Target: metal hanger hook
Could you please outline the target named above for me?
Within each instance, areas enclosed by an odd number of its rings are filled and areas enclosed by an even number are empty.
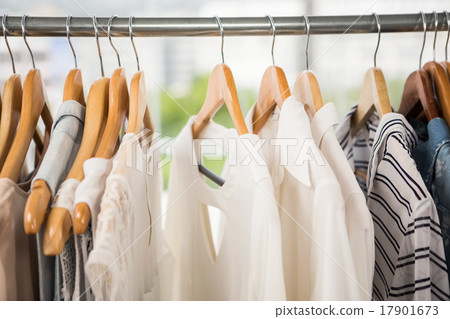
[[[70,21],[72,17],[73,16],[69,14],[66,20],[66,31],[68,42],[73,54],[75,66],[75,68],[78,68],[77,61],[77,59],[76,54],[71,41],[70,36]]]
[[[32,61],[33,68],[35,68],[35,65],[34,56],[30,47],[27,41],[26,36],[26,29],[25,27],[26,19],[28,15],[26,13],[24,16],[23,14],[21,21],[22,35],[25,43],[30,53]]]
[[[422,18],[424,34],[422,47],[419,60],[419,69],[421,69],[422,63],[422,58],[425,45],[426,41],[426,26],[427,28],[425,13],[424,15],[423,11],[421,11],[419,12]]]
[[[138,54],[133,38],[133,34],[132,23],[134,16],[130,16],[129,21],[129,33],[132,44],[136,58],[137,66],[137,70],[140,71],[140,64]]]
[[[5,14],[3,15],[2,24],[2,28],[5,42],[10,55],[12,66],[13,71],[14,75],[16,73],[14,59],[10,46],[8,41],[7,36],[8,31],[6,27],[6,22],[7,14]]]
[[[224,61],[224,50],[223,52],[224,44],[224,31],[223,26],[221,20],[218,16],[214,16],[214,17],[216,20],[219,27],[221,38],[221,49],[222,63],[226,63]]]
[[[272,32],[273,36],[271,52],[272,59],[273,65],[275,65],[274,54],[274,47],[276,34],[276,30],[274,20],[272,16],[270,15],[266,15],[267,19],[268,18],[271,25]]]
[[[445,60],[448,61],[448,46],[450,34],[450,19],[448,11],[445,10],[444,13],[446,17],[447,23],[447,29],[448,29],[446,42],[445,49]]]
[[[433,61],[437,60],[436,59],[436,42],[437,38],[438,24],[438,15],[436,11],[433,11],[435,26],[435,32],[433,46]]]
[[[98,29],[97,24],[97,20],[95,15],[92,16],[95,36],[100,62],[101,70],[101,74],[103,78],[104,76],[104,70],[102,57],[100,45],[99,40]]]
[[[111,24],[113,20],[113,19],[117,17],[117,15],[114,15],[109,18],[107,27],[108,33],[108,38],[111,45],[117,56],[118,62],[118,66],[121,67],[121,63],[119,54],[116,48],[113,43],[111,35]]]
[[[373,14],[375,18],[377,26],[378,34],[378,39],[376,49],[374,55],[374,67],[376,67],[376,62],[377,54],[379,47],[381,35],[381,25],[380,20],[378,14],[374,12]]]
[[[306,55],[305,53],[306,59],[306,70],[309,70],[309,51],[310,33],[310,23],[308,18],[307,15],[304,15],[304,17],[306,28],[307,37],[306,48]]]

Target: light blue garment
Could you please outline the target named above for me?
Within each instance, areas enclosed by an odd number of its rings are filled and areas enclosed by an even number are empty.
[[[81,143],[83,133],[85,113],[85,107],[76,101],[71,100],[62,103],[58,110],[57,116],[54,122],[49,145],[40,167],[32,182],[33,185],[36,180],[44,180],[51,191],[52,197],[56,194],[60,184],[64,181],[74,161]]]
[[[48,186],[51,192],[51,203],[60,185],[65,179],[74,161],[80,146],[84,127],[85,109],[80,103],[71,100],[62,103],[59,107],[52,129],[49,146],[37,173],[33,179],[32,184],[37,180],[44,180]],[[39,282],[40,300],[51,301],[60,299],[61,289],[60,277],[61,267],[59,260],[54,257],[44,256],[43,249],[43,234],[44,224],[37,235],[39,274]]]
[[[450,269],[450,197],[448,192],[450,185],[450,130],[444,119],[440,118],[434,118],[427,124],[413,119],[409,119],[419,138],[419,143],[417,147],[412,150],[412,156],[423,179],[434,200],[438,212],[443,240],[446,259],[447,269]],[[449,285],[450,283],[450,273],[449,275]]]

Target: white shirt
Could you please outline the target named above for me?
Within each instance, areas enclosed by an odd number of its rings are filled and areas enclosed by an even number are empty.
[[[97,227],[94,240],[94,248],[89,255],[85,270],[93,291],[96,300],[143,300],[149,294],[151,298],[159,298],[159,292],[158,267],[159,257],[157,251],[160,244],[161,211],[160,207],[161,189],[161,171],[156,168],[159,163],[159,156],[155,144],[145,151],[139,140],[139,135],[129,133],[124,136],[117,154],[113,161],[113,166],[111,172],[106,181],[106,188],[101,204],[101,210],[98,216]]]
[[[345,221],[345,205],[340,186],[332,170],[313,141],[309,120],[303,105],[290,96],[284,103],[281,110],[275,109],[274,114],[268,120],[258,134],[264,142],[262,151],[269,165],[277,196],[283,243],[283,261],[285,281],[288,300],[359,300],[367,298],[361,295]],[[247,126],[251,131],[254,106],[246,117]]]
[[[199,137],[213,143],[218,152],[223,151],[228,154],[226,169],[223,175],[225,182],[222,187],[216,189],[208,185],[204,176],[200,174],[197,164],[202,147],[199,139],[193,140],[191,129],[193,121],[191,118],[174,142],[169,185],[169,194],[165,234],[166,242],[175,262],[172,274],[173,281],[172,292],[164,298],[175,300],[285,300],[285,291],[282,266],[280,225],[270,175],[262,158],[257,159],[251,155],[252,145],[259,143],[259,137],[249,134],[237,136],[235,129],[227,129],[211,121],[203,130]],[[218,210],[222,219],[219,227],[217,247],[214,243],[213,232],[209,211]]]
[[[84,178],[77,187],[74,197],[74,207],[80,203],[86,203],[90,210],[91,214],[92,230],[95,237],[95,233],[97,224],[97,217],[100,211],[100,206],[106,185],[106,180],[111,171],[112,167],[113,159],[107,159],[94,157],[85,161],[83,165]]]
[[[333,128],[338,122],[338,118],[335,105],[331,102],[322,106],[315,114],[311,122],[311,126],[312,134],[316,144],[319,148],[332,169],[340,185],[345,203],[345,213],[346,223],[349,239],[357,274],[357,279],[361,286],[361,295],[364,300],[371,300],[375,261],[374,228],[371,214],[367,206],[365,197],[359,185],[343,151],[337,139]]]
[[[86,203],[90,210],[91,216],[91,220],[85,231],[82,235],[75,235],[75,260],[76,264],[75,271],[75,287],[72,299],[75,301],[82,300],[86,300],[90,301],[94,299],[85,271],[85,264],[87,263],[88,257],[93,248],[93,240],[97,223],[97,217],[100,211],[101,200],[103,196],[106,184],[106,180],[112,168],[112,163],[113,159],[107,159],[94,157],[85,161],[83,164],[84,179],[78,185],[74,194],[73,203],[74,209],[78,203]]]
[[[353,138],[349,137],[351,118],[356,108],[352,108],[337,133],[341,138],[344,150],[354,164],[367,171],[367,204],[372,214],[375,234],[375,271],[373,287],[373,299],[378,300],[450,300],[449,285],[441,232],[435,205],[410,155],[410,151],[418,143],[416,134],[404,117],[397,113],[384,114],[380,121],[375,113],[366,126]],[[368,163],[364,166],[364,156],[370,154]],[[373,124],[380,122],[374,134]]]

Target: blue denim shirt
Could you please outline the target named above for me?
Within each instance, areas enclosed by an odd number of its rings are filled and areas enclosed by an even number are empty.
[[[84,128],[85,108],[78,102],[71,100],[62,103],[59,107],[52,129],[49,145],[38,171],[35,176],[32,182],[33,183],[37,180],[44,180],[50,189],[52,197],[49,203],[51,203],[60,185],[65,179],[74,161],[79,149],[81,142]],[[39,279],[40,300],[60,300],[61,289],[60,276],[60,264],[58,258],[45,256],[43,252],[43,231],[45,228],[45,223],[37,235]]]
[[[418,169],[428,189],[434,200],[438,212],[443,240],[447,265],[447,269],[450,269],[450,198],[449,194],[450,184],[450,130],[444,119],[440,118],[436,118],[431,120],[428,124],[414,120],[410,120],[411,125],[413,126],[419,138],[419,143],[417,147],[412,150],[412,156],[416,163]]]

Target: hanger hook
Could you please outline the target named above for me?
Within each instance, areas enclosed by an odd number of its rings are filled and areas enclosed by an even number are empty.
[[[374,67],[376,67],[376,62],[377,54],[379,47],[381,35],[381,25],[380,20],[378,14],[374,12],[373,14],[375,18],[377,26],[378,34],[378,39],[376,49],[374,55]]]
[[[309,70],[309,51],[310,33],[310,23],[308,18],[307,15],[304,15],[304,19],[306,27],[307,38],[306,47],[306,70]]]
[[[438,15],[436,11],[433,11],[435,26],[435,32],[433,46],[433,61],[437,60],[436,59],[436,42],[437,38],[438,24]]]
[[[450,34],[450,19],[449,14],[447,10],[445,10],[444,13],[446,17],[447,25],[447,29],[448,29],[446,42],[445,49],[445,60],[448,61],[448,46]]]
[[[26,19],[28,15],[26,14],[24,15],[23,15],[21,20],[22,34],[24,41],[30,53],[32,61],[33,68],[35,68],[35,65],[34,56],[30,47],[27,41],[26,36],[26,29],[25,27]]]
[[[97,46],[100,62],[101,70],[101,74],[103,78],[104,76],[104,70],[102,57],[100,45],[99,40],[98,30],[97,23],[97,19],[95,15],[92,16],[93,22],[94,30]]]
[[[109,18],[107,27],[108,33],[108,35],[109,41],[117,56],[118,62],[118,66],[121,67],[121,63],[119,54],[117,50],[112,41],[111,32],[110,32],[112,20],[118,16],[116,15],[114,15]]]
[[[424,34],[422,47],[419,60],[419,69],[421,69],[422,63],[422,58],[425,45],[426,41],[426,30],[427,26],[425,14],[424,15],[423,11],[421,11],[419,12],[422,18]]]
[[[136,58],[137,66],[137,70],[140,71],[140,66],[138,54],[133,38],[132,22],[134,18],[134,16],[130,16],[129,21],[129,33],[132,44]]]
[[[71,42],[70,35],[70,21],[72,17],[73,16],[69,14],[66,20],[66,31],[68,42],[72,51],[74,59],[75,67],[76,68],[78,68],[77,63],[77,59],[75,51]]]
[[[223,26],[221,20],[218,16],[214,16],[218,24],[220,30],[220,34],[222,39],[221,45],[221,49],[222,63],[226,63],[224,61],[224,50],[223,52],[224,44],[224,31]]]
[[[14,75],[16,73],[14,59],[13,55],[8,42],[7,35],[8,31],[6,27],[6,22],[7,14],[5,14],[3,15],[2,24],[2,28],[5,41],[6,44],[11,58],[12,67]]]
[[[447,36],[445,48],[445,60],[448,61],[448,46],[450,34],[450,19],[448,11],[445,10],[444,13],[446,17],[447,23],[447,27],[448,31]]]
[[[272,16],[270,15],[266,15],[267,19],[268,18],[271,25],[272,32],[273,36],[271,52],[272,59],[273,65],[275,65],[274,54],[274,46],[275,42],[276,30],[274,20]]]

